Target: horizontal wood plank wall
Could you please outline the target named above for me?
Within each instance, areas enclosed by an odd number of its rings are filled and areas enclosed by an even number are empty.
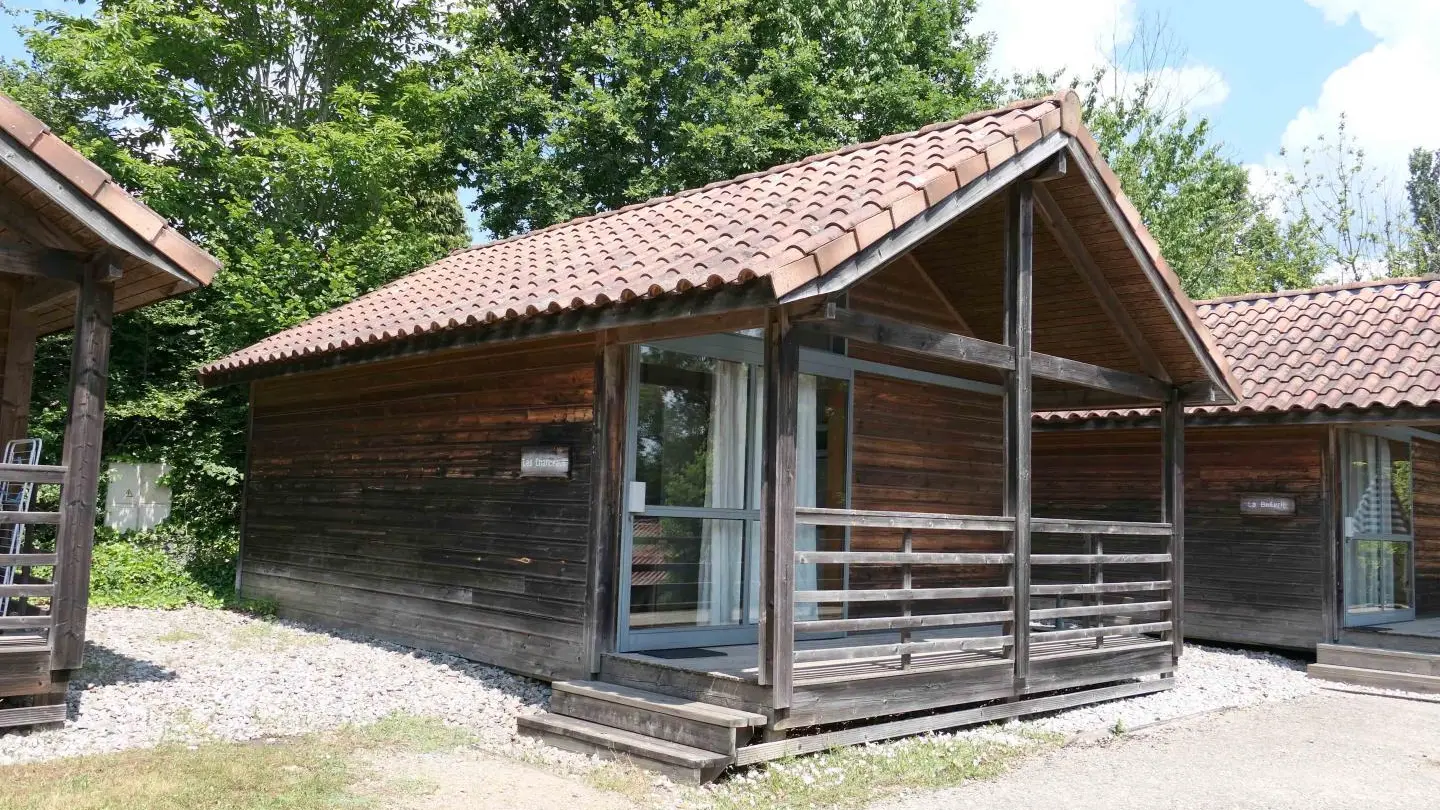
[[[1001,401],[999,397],[868,374],[855,374],[852,506],[857,509],[984,515],[1000,515],[1003,479],[1001,433]],[[972,585],[1007,585],[1009,572],[1005,566],[914,566],[913,585],[920,588]],[[915,552],[961,551],[1004,552],[1007,547],[1003,533],[914,531]],[[854,529],[850,540],[854,551],[900,551],[902,530]],[[901,573],[899,566],[854,566],[850,575],[852,588],[900,587]],[[952,612],[958,608],[936,601],[917,606],[916,613]],[[867,608],[890,610],[893,606],[856,603],[851,612],[863,616]],[[982,611],[985,607],[972,600],[958,609]]]
[[[1412,444],[1416,569],[1417,611],[1423,615],[1440,615],[1440,443],[1416,439]]]
[[[1320,460],[1324,428],[1191,428],[1186,431],[1186,496],[1185,625],[1187,638],[1299,648],[1310,648],[1322,637],[1322,498]],[[1159,433],[1153,430],[1040,431],[1035,437],[1034,491],[1036,516],[1150,521],[1159,519]],[[1296,498],[1297,515],[1287,517],[1242,516],[1238,508],[1242,494],[1280,493]],[[1140,578],[1138,567],[1123,578]],[[1107,538],[1106,552],[1115,545]]]
[[[277,600],[282,614],[459,655],[546,679],[584,676],[583,625],[587,570],[595,342],[588,336],[495,351],[462,351],[264,381],[255,385],[244,542],[244,596]],[[519,478],[521,447],[536,444],[569,446],[572,466],[570,479]]]

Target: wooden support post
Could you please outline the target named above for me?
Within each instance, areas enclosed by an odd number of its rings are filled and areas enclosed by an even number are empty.
[[[627,371],[628,348],[614,341],[611,333],[601,332],[598,340],[594,387],[594,433],[592,449],[591,520],[589,567],[587,574],[588,623],[586,629],[586,665],[592,676],[599,673],[602,654],[614,649],[617,624],[616,610],[618,602],[615,585],[619,580],[621,522],[625,517],[622,509],[623,465],[625,447]]]
[[[1016,520],[1012,536],[1014,604],[1014,674],[1017,690],[1023,689],[1028,678],[1029,657],[1031,518],[1032,322],[1033,314],[1033,185],[1022,180],[1011,189],[1008,200],[1005,237],[1005,345],[1013,350],[1015,368],[1006,374],[1004,450],[1005,456],[1005,515]]]
[[[34,317],[23,307],[20,290],[16,288],[9,312],[7,341],[5,348],[3,379],[0,383],[0,445],[14,439],[25,438],[28,432],[28,418],[32,391],[34,360],[37,335]]]
[[[88,593],[102,447],[104,415],[114,298],[114,288],[100,280],[109,263],[99,262],[84,274],[77,299],[70,381],[70,403],[64,436],[63,463],[67,469],[63,486],[56,546],[58,556],[52,605],[51,670],[79,669],[83,662],[83,650],[88,604]]]
[[[762,503],[763,543],[762,547],[760,681],[773,687],[772,707],[778,710],[789,708],[793,689],[796,504],[796,441],[799,377],[799,336],[777,308],[768,317],[765,340],[765,425]]]
[[[1173,651],[1174,658],[1177,663],[1183,650],[1184,576],[1184,410],[1182,394],[1177,388],[1162,408],[1162,476],[1162,521],[1172,524],[1169,548],[1171,561],[1168,565],[1168,578],[1172,583],[1170,592]]]
[[[1332,643],[1338,640],[1341,623],[1341,584],[1339,572],[1343,570],[1340,554],[1341,547],[1340,528],[1343,524],[1341,513],[1339,428],[1331,426],[1326,428],[1321,441],[1321,513],[1319,542],[1322,550],[1321,569],[1321,619],[1322,637],[1325,642]]]

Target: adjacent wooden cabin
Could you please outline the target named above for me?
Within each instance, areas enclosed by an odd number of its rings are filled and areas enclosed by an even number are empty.
[[[206,285],[218,269],[216,261],[182,236],[8,97],[0,95],[0,364],[0,447],[27,436],[36,339],[46,334],[73,328],[69,411],[59,465],[0,464],[0,489],[5,505],[0,515],[0,727],[64,721],[67,680],[82,664],[102,439],[112,316]],[[14,494],[25,486],[59,487],[59,511],[15,510]],[[16,526],[30,528],[17,543]]]
[[[1184,404],[1234,402],[1235,382],[1080,120],[1073,93],[1014,105],[466,250],[203,369],[207,384],[249,384],[252,404],[240,582],[244,596],[276,600],[281,614],[454,653],[555,682],[551,714],[521,719],[523,731],[578,750],[626,754],[684,779],[708,779],[729,765],[1165,689],[1180,657]],[[1032,415],[1036,410],[1152,406],[1166,414],[1144,477],[1152,514],[1135,521],[1051,508],[1033,482]]]
[[[1199,303],[1199,313],[1224,351],[1243,389],[1238,405],[1192,407],[1187,414],[1185,632],[1190,638],[1318,651],[1321,673],[1410,688],[1440,689],[1440,680],[1403,682],[1374,673],[1398,666],[1424,678],[1440,674],[1440,656],[1430,661],[1412,654],[1440,654],[1440,279],[1390,279],[1311,290],[1244,296]],[[1125,410],[1046,415],[1036,436],[1036,507],[1102,520],[1155,520],[1159,512],[1147,501],[1159,491],[1147,474],[1159,460],[1154,448],[1159,413]],[[1401,650],[1399,657],[1375,652],[1377,648]]]

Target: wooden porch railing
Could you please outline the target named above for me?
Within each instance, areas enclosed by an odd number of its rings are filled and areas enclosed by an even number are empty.
[[[26,581],[0,586],[0,597],[10,598],[8,615],[0,616],[0,631],[43,631],[47,638],[53,625],[53,616],[49,601],[43,607],[30,601],[34,599],[52,600],[55,594],[54,582],[58,577],[61,563],[58,553],[34,549],[34,535],[27,534],[26,547],[14,554],[0,554],[0,569],[15,568],[19,578]],[[0,481],[10,485],[29,483],[62,485],[68,469],[64,466],[0,464]],[[61,515],[60,511],[0,511],[0,526],[29,525],[59,525]],[[50,581],[39,581],[33,569],[47,566],[52,569]]]

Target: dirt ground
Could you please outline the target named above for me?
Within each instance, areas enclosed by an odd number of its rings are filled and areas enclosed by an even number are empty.
[[[1217,808],[1264,808],[1268,810],[1401,810],[1435,806],[1440,793],[1440,701],[1327,691],[1312,697],[1188,719],[1152,730],[1126,734],[1104,745],[1074,745],[1023,762],[1001,778],[876,806],[871,810],[955,810],[979,807],[1046,810],[1110,810],[1120,807],[1190,810]]]
[[[389,810],[631,810],[636,806],[620,794],[589,785],[581,778],[551,773],[532,765],[471,751],[376,756],[369,763],[376,780],[359,787],[358,794]]]

